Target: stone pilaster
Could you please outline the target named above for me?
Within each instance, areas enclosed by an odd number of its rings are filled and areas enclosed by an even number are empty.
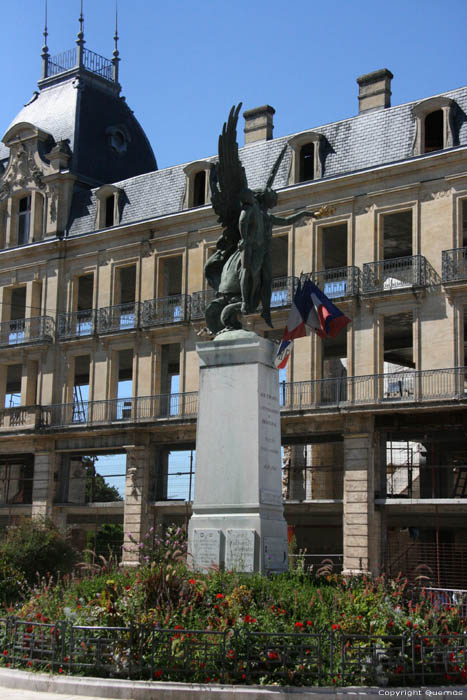
[[[125,494],[124,521],[124,547],[122,559],[122,566],[136,566],[139,562],[139,551],[136,545],[131,541],[130,536],[137,542],[141,541],[148,528],[148,492],[150,449],[144,446],[127,446]]]
[[[381,531],[380,512],[375,510],[374,497],[375,485],[374,472],[375,452],[374,447],[372,419],[366,420],[355,420],[349,419],[344,436],[344,479],[343,530],[344,574],[362,574],[368,572],[375,574],[379,573],[381,541]]]
[[[51,517],[52,513],[54,490],[54,477],[57,455],[51,450],[35,451],[34,464],[33,495],[32,496],[32,517]]]

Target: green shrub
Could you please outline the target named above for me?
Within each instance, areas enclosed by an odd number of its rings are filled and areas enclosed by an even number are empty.
[[[0,544],[0,557],[12,567],[22,571],[28,583],[33,584],[37,579],[37,575],[42,576],[62,574],[70,572],[76,560],[76,554],[74,549],[51,521],[43,519],[29,519],[23,518],[17,525],[11,526],[7,529],[6,537]]]
[[[26,597],[28,589],[23,573],[16,568],[8,561],[2,557],[0,557],[0,605],[9,605],[21,599]]]

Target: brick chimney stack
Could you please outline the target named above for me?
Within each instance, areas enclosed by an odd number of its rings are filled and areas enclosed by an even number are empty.
[[[394,76],[388,69],[384,68],[361,76],[356,79],[359,86],[359,113],[371,110],[383,109],[391,106],[391,81]]]

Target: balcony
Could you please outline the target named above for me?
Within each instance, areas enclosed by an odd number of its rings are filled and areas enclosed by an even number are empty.
[[[311,274],[311,279],[324,293],[330,299],[342,299],[348,297],[354,297],[358,295],[360,290],[360,268],[353,266],[334,268],[328,270],[318,271]]]
[[[88,337],[94,334],[96,329],[96,312],[92,309],[87,310],[83,310],[71,313],[63,313],[58,316],[57,332],[59,340],[66,340],[75,338]]]
[[[388,465],[387,469],[386,490],[385,498],[390,499],[431,500],[446,499],[450,500],[467,499],[467,464],[432,465],[423,463],[424,464],[412,464]]]
[[[203,291],[196,292],[191,295],[191,320],[203,320],[205,317],[206,308],[216,296],[216,291],[210,288]]]
[[[381,294],[409,290],[416,287],[425,287],[436,282],[436,273],[423,255],[414,255],[363,264],[362,292],[366,294]]]
[[[110,60],[85,48],[83,51],[83,67],[89,71],[104,78],[109,81],[113,81],[112,63]],[[78,67],[78,53],[77,48],[73,48],[62,53],[48,58],[47,63],[47,76],[53,76]]]
[[[271,309],[278,309],[282,307],[287,307],[291,305],[294,295],[298,285],[298,278],[291,276],[293,277],[281,277],[272,279],[271,294]]]
[[[58,404],[42,407],[41,411],[42,417],[41,423],[42,427],[93,425],[129,422],[150,422],[158,420],[177,420],[197,417],[198,393],[193,391],[188,393],[168,394],[153,396],[115,399],[98,401],[81,401],[65,404]]]
[[[442,279],[443,283],[461,282],[462,281],[467,282],[467,247],[460,248],[442,251]]]
[[[0,347],[6,347],[33,343],[52,342],[54,338],[54,321],[52,317],[46,316],[25,318],[8,321],[0,323]]]
[[[292,411],[372,405],[391,405],[418,402],[467,399],[467,367],[419,371],[411,370],[382,374],[335,378],[280,384],[280,404],[283,411]]]
[[[142,303],[141,320],[142,327],[160,326],[187,322],[190,318],[190,308],[191,296],[180,294],[146,301]]]
[[[97,332],[100,334],[122,331],[127,331],[137,329],[139,325],[140,308],[141,304],[137,302],[129,302],[131,303],[122,304],[98,309],[97,314]]]
[[[0,432],[9,431],[26,428],[33,429],[39,426],[41,411],[41,406],[14,406],[16,407],[0,408]]]

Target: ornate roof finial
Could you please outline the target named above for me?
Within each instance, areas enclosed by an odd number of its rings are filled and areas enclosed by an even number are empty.
[[[78,46],[78,59],[77,63],[80,68],[83,66],[83,62],[84,46],[85,42],[84,37],[84,27],[83,4],[83,0],[81,0],[80,5],[80,15],[79,19],[80,29],[78,34],[76,42]]]
[[[42,48],[41,59],[42,57],[42,78],[46,78],[48,74],[48,60],[50,56],[48,49],[47,40],[48,35],[47,18],[47,0],[45,0],[45,8],[44,29],[43,33],[44,39],[44,44]]]
[[[114,47],[112,63],[113,69],[112,73],[113,81],[118,84],[119,65],[120,57],[119,59],[118,42],[119,38],[118,33],[118,0],[115,0],[115,26],[114,43]]]

